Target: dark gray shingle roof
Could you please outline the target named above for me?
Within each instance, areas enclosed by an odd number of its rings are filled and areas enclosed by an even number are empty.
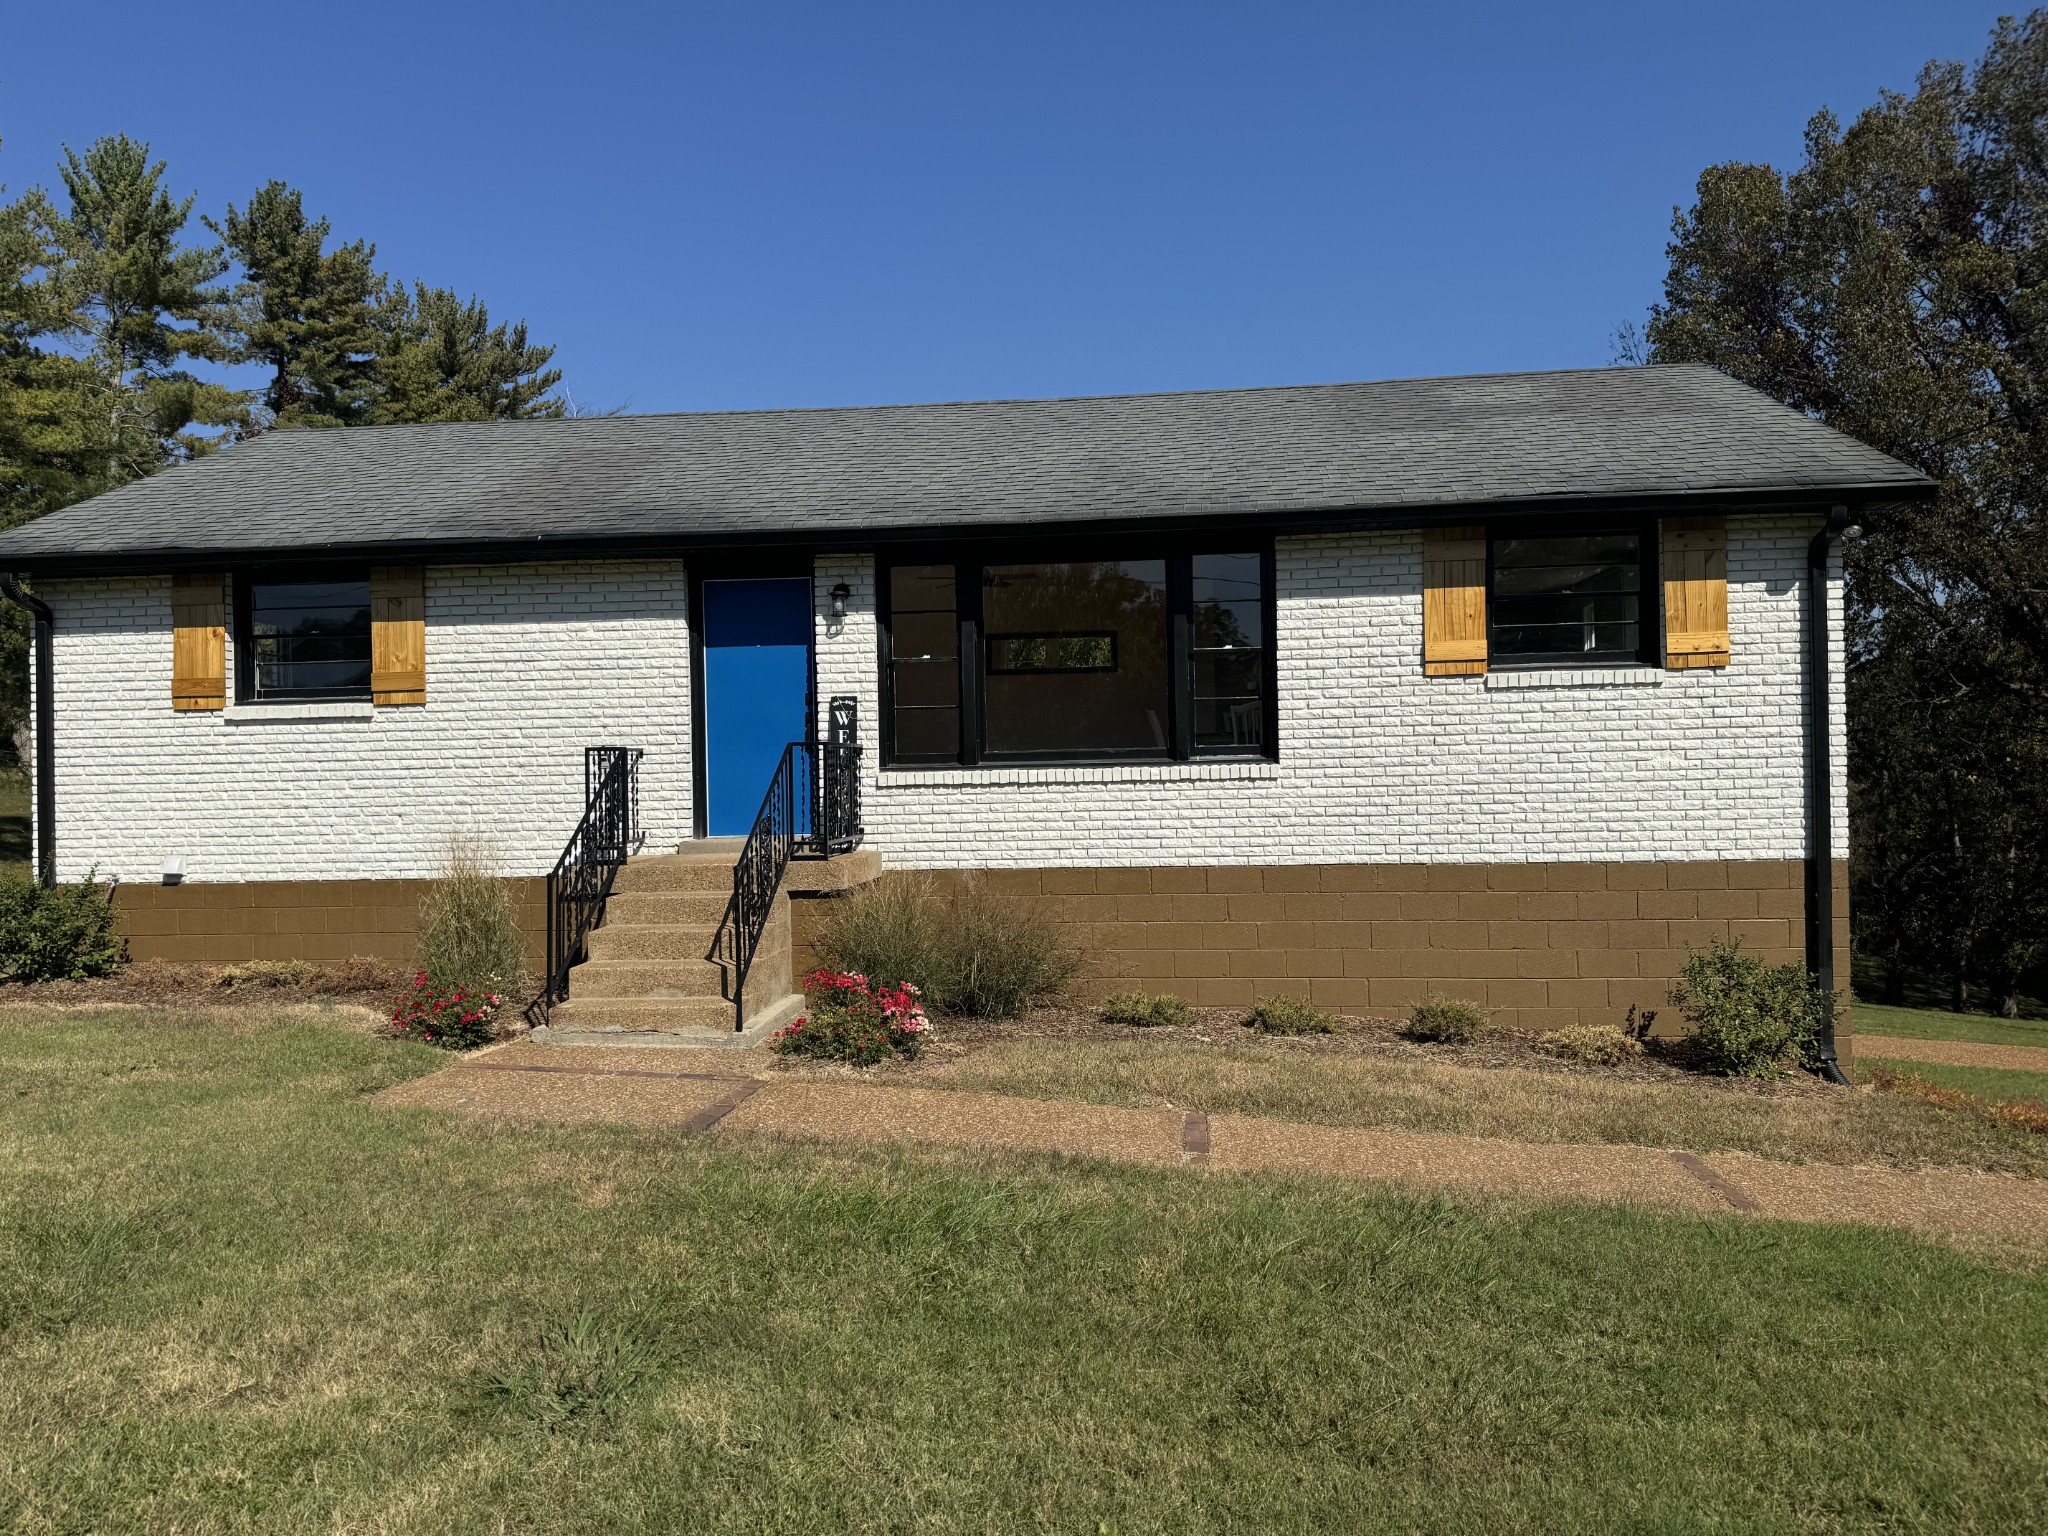
[[[1926,482],[1908,467],[1703,366],[1667,366],[1117,397],[666,415],[275,433],[101,496],[0,536],[0,563],[199,551],[325,549],[388,544],[818,534],[1255,514],[1302,516],[1577,498],[1875,488],[1912,494]]]

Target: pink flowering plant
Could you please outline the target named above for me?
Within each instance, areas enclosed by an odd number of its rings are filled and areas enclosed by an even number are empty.
[[[772,1036],[770,1044],[777,1053],[845,1061],[861,1066],[872,1066],[894,1055],[914,1060],[929,1026],[915,987],[907,983],[894,987],[875,985],[864,974],[820,969],[803,978],[808,1012]]]
[[[444,987],[432,982],[426,970],[416,972],[413,986],[397,1006],[391,1018],[392,1032],[400,1037],[417,1040],[452,1050],[463,1050],[486,1044],[496,1036],[495,1016],[503,1001],[502,995],[462,986]]]

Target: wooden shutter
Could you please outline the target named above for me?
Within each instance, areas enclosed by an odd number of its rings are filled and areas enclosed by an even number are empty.
[[[1666,668],[1673,669],[1727,667],[1731,660],[1728,614],[1725,520],[1718,518],[1665,518],[1661,528],[1662,568],[1664,591]]]
[[[426,704],[424,573],[420,567],[374,567],[371,573],[372,659],[373,704],[383,706]]]
[[[225,576],[218,574],[172,576],[173,669],[172,696],[174,711],[222,711],[226,703]]]
[[[1476,675],[1487,672],[1486,581],[1487,545],[1484,528],[1459,528],[1424,531],[1424,671],[1429,676]]]

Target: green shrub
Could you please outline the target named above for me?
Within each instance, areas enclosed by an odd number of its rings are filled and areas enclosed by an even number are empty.
[[[487,844],[477,838],[451,838],[440,873],[421,900],[416,962],[436,986],[486,992],[511,992],[519,988],[525,954],[509,885],[495,875]]]
[[[1564,1059],[1595,1065],[1618,1065],[1641,1054],[1643,1048],[1640,1042],[1623,1029],[1609,1025],[1575,1025],[1549,1032],[1538,1037],[1534,1043],[1536,1050]]]
[[[1109,997],[1101,1007],[1101,1016],[1106,1022],[1134,1027],[1181,1026],[1191,1023],[1192,1015],[1187,1002],[1173,994],[1120,993]]]
[[[311,982],[318,972],[318,968],[310,962],[300,959],[282,960],[256,960],[224,967],[216,978],[217,984],[224,987],[248,986],[277,988],[303,986]]]
[[[421,1041],[448,1050],[469,1050],[488,1044],[498,1036],[496,1018],[505,998],[499,993],[434,983],[424,969],[416,973],[413,988],[397,1003],[390,1020],[389,1031],[397,1037]]]
[[[1410,1038],[1420,1041],[1450,1043],[1468,1043],[1491,1031],[1493,1027],[1492,1017],[1487,1010],[1475,1002],[1447,997],[1431,993],[1414,1007],[1403,1032]]]
[[[0,879],[0,976],[25,983],[55,980],[82,980],[111,974],[125,959],[125,944],[116,929],[111,889],[102,892],[91,875],[76,884],[48,889],[23,878]]]
[[[1817,1045],[1821,1032],[1833,1022],[1836,994],[1817,985],[1804,968],[1796,964],[1770,965],[1741,951],[1740,943],[1715,942],[1708,951],[1690,951],[1680,979],[1668,996],[1690,1024],[1690,1032],[1674,1045],[1677,1054],[1704,1070],[1730,1076],[1776,1077],[1795,1064],[1817,1065]]]
[[[1287,996],[1277,996],[1258,1000],[1241,1021],[1242,1025],[1264,1034],[1302,1035],[1331,1033],[1335,1024],[1330,1016],[1305,999]]]
[[[1013,1018],[1028,1005],[1060,996],[1079,969],[1080,956],[1050,923],[1013,898],[1001,896],[976,880],[948,888],[926,873],[890,874],[836,902],[817,939],[819,950],[844,972],[862,974],[881,986],[914,985],[927,1004],[946,1013],[992,1018]]]

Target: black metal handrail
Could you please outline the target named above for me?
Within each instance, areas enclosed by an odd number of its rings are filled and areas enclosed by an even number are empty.
[[[789,863],[796,857],[823,858],[853,850],[862,838],[857,700],[842,696],[831,699],[827,739],[787,743],[781,755],[747,839],[734,866],[732,894],[707,958],[720,965],[735,1012],[735,1032],[745,1029],[744,988]]]
[[[592,747],[585,752],[586,810],[547,881],[547,968],[543,989],[528,1010],[529,1021],[544,1024],[553,1004],[567,998],[569,971],[585,957],[588,935],[599,923],[619,869],[641,847],[637,770],[644,753],[640,748]]]

